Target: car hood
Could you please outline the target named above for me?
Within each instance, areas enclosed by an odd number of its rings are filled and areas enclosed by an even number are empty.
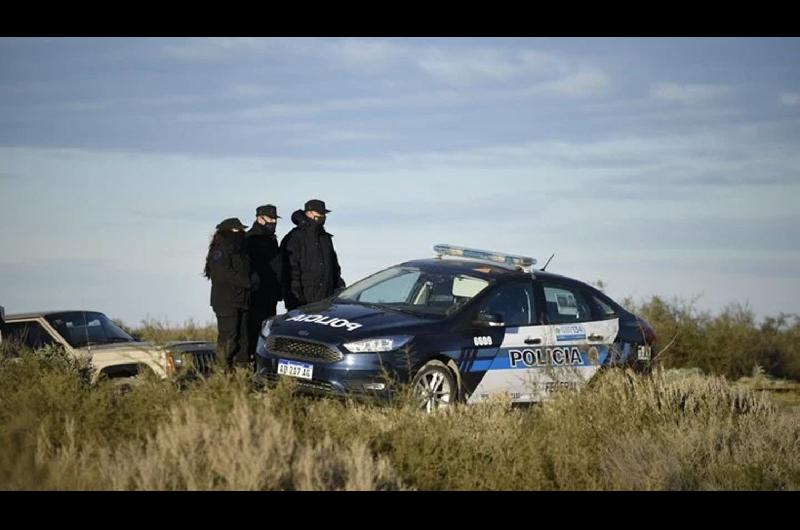
[[[304,306],[277,317],[273,321],[269,332],[274,335],[289,336],[338,344],[381,335],[410,334],[425,326],[440,321],[433,318],[422,317],[396,311],[363,305],[358,303],[335,303],[326,301]]]

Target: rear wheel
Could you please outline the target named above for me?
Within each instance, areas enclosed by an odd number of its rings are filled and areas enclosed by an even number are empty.
[[[437,360],[432,360],[425,364],[414,377],[412,383],[414,394],[418,401],[420,409],[430,413],[434,410],[447,408],[457,401],[457,387],[455,375],[445,364]]]

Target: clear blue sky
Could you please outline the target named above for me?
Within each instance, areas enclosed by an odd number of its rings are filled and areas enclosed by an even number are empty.
[[[290,213],[310,198],[323,198],[333,212],[328,221],[348,284],[391,263],[432,255],[432,244],[443,242],[532,255],[542,264],[555,251],[550,270],[589,281],[603,278],[612,297],[698,297],[697,307],[716,311],[733,302],[748,303],[761,316],[800,310],[800,39],[709,38],[635,39],[354,38],[322,39],[2,38],[0,48],[0,302],[9,312],[55,308],[94,308],[132,324],[143,318],[212,321],[208,282],[200,275],[209,238],[219,220],[236,215],[249,225],[259,204],[278,204],[280,237],[291,228]]]

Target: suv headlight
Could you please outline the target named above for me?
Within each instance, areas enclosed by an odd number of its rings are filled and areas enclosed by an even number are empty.
[[[274,317],[269,319],[268,319],[263,323],[261,331],[261,336],[265,337],[265,338],[269,336],[270,334],[271,325]]]
[[[353,353],[376,352],[380,352],[391,351],[401,347],[408,343],[414,337],[402,335],[400,336],[390,336],[377,338],[367,339],[355,342],[345,343],[344,346],[347,350]]]

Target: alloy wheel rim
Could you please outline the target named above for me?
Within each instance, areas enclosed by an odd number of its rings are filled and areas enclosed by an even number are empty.
[[[419,397],[419,406],[427,412],[431,412],[435,409],[447,407],[450,403],[451,391],[450,381],[441,373],[437,371],[432,371],[422,375],[415,385],[415,389]]]

